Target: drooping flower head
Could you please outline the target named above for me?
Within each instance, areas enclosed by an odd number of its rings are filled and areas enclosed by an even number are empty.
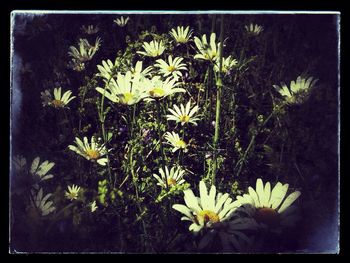
[[[48,200],[52,195],[51,193],[47,194],[44,197],[43,193],[43,189],[41,188],[36,192],[33,188],[31,191],[31,197],[30,199],[31,203],[31,207],[39,211],[39,213],[43,216],[45,216],[51,213],[57,209],[53,206],[53,202]]]
[[[172,28],[169,34],[173,37],[176,42],[176,43],[180,44],[184,44],[188,42],[190,39],[192,35],[193,31],[191,30],[189,30],[189,26],[187,26],[184,30],[184,27],[182,26],[178,26],[175,31],[174,27],[173,30]]]
[[[173,149],[172,150],[173,153],[180,149],[182,149],[185,151],[187,151],[186,146],[187,148],[187,145],[185,141],[180,138],[179,134],[178,134],[174,132],[168,132],[165,134],[165,138],[170,145],[172,145]]]
[[[55,108],[65,108],[69,103],[71,101],[75,98],[77,97],[73,96],[70,95],[72,95],[72,91],[70,90],[66,91],[62,96],[62,88],[61,87],[57,88],[54,88],[54,97],[53,99],[51,93],[47,90],[44,91],[46,92],[41,92],[41,97],[43,106],[51,106]]]
[[[192,102],[188,101],[185,107],[182,103],[179,108],[176,104],[173,107],[173,109],[169,108],[168,110],[169,110],[171,114],[167,115],[167,119],[179,122],[183,125],[187,123],[191,123],[195,125],[197,125],[196,121],[200,119],[194,116],[196,112],[197,112],[199,108],[196,104],[191,110],[191,103]]]
[[[70,51],[67,53],[74,59],[80,62],[85,62],[91,60],[95,54],[99,49],[101,42],[101,40],[98,36],[95,41],[95,44],[93,45],[90,44],[87,39],[79,39],[78,48],[74,46],[70,46],[69,49]]]
[[[159,168],[159,172],[160,176],[156,174],[152,174],[156,179],[159,182],[156,184],[164,188],[169,188],[174,186],[182,184],[186,181],[183,178],[183,177],[185,173],[186,172],[179,167],[172,167],[169,172],[169,169],[166,165],[164,171],[163,168]]]
[[[124,18],[122,15],[120,18],[116,18],[113,22],[117,24],[118,26],[122,27],[126,26],[130,18],[128,17]]]
[[[228,58],[222,58],[222,73],[226,74],[231,70],[237,67],[238,65],[238,61],[232,57],[230,56],[226,57]],[[217,72],[219,72],[219,59],[218,57],[214,66],[214,70]]]
[[[138,54],[141,54],[145,56],[152,57],[157,57],[161,55],[164,52],[165,48],[163,41],[158,41],[154,40],[148,43],[146,42],[144,42],[142,46],[144,50],[145,51],[137,51]]]
[[[308,97],[312,88],[313,88],[318,80],[313,78],[314,77],[304,78],[300,76],[299,75],[296,81],[291,81],[290,86],[290,90],[285,83],[281,83],[281,86],[275,85],[272,86],[283,96],[286,101],[287,104],[300,104],[304,102]]]
[[[99,164],[103,166],[107,164],[107,158],[102,158],[103,156],[107,154],[107,150],[105,146],[104,145],[100,145],[99,143],[95,141],[95,137],[91,137],[91,145],[88,141],[87,137],[84,137],[82,142],[77,136],[75,139],[76,146],[74,145],[68,145],[69,149],[84,157],[84,158],[93,162],[97,162]]]
[[[197,37],[194,38],[194,41],[197,48],[199,52],[193,57],[196,59],[214,61],[219,57],[220,57],[220,42],[216,44],[216,35],[215,33],[211,33],[210,38],[210,42],[208,45],[206,33],[203,35],[201,40]]]
[[[245,28],[248,34],[255,35],[255,36],[260,34],[264,29],[263,27],[257,24],[250,23],[249,25],[245,25]]]
[[[174,58],[174,60],[173,60],[171,55],[169,55],[168,60],[168,62],[167,62],[162,59],[160,59],[156,60],[157,63],[153,66],[159,68],[159,72],[165,77],[169,76],[170,74],[173,78],[177,79],[182,76],[181,70],[187,70],[186,65],[187,64],[181,63],[183,60],[183,58],[179,57]]]
[[[268,227],[273,231],[280,231],[282,226],[292,226],[300,217],[295,213],[296,207],[291,205],[299,198],[301,194],[300,191],[295,191],[286,197],[289,185],[278,182],[272,190],[270,182],[267,182],[264,187],[263,181],[259,178],[256,182],[256,188],[249,187],[248,190],[249,194],[245,194],[242,196],[237,196],[237,201],[234,202],[239,206],[243,205],[247,206],[247,213],[255,219],[260,224],[264,227]]]

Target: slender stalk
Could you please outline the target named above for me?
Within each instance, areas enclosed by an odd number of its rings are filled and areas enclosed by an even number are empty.
[[[217,77],[216,84],[217,88],[216,109],[215,130],[214,138],[213,143],[213,149],[214,153],[213,160],[212,180],[212,184],[215,184],[217,171],[217,148],[219,139],[220,125],[220,121],[221,101],[222,83],[221,74],[222,68],[223,46],[223,15],[221,15],[220,37],[219,58],[219,71]]]
[[[156,103],[157,107],[157,115],[158,133],[160,145],[160,149],[162,161],[162,168],[165,169],[165,164],[164,151],[162,141],[161,121],[161,111],[160,102],[158,99]]]

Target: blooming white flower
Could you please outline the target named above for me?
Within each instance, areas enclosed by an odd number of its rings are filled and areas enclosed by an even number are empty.
[[[164,52],[165,48],[163,41],[156,41],[154,40],[149,43],[145,42],[144,42],[142,46],[144,49],[144,51],[138,51],[136,52],[145,56],[154,57],[160,56],[163,52]]]
[[[100,158],[106,154],[107,154],[107,150],[105,146],[95,142],[95,137],[91,137],[91,144],[89,144],[87,137],[82,138],[84,142],[83,142],[77,137],[76,136],[75,141],[77,146],[71,145],[68,146],[70,150],[71,150],[84,157],[85,159],[90,160],[94,162],[95,161],[99,164],[103,166],[107,164],[107,158]]]
[[[189,30],[189,26],[188,26],[184,29],[183,25],[182,27],[178,26],[175,31],[174,27],[173,30],[172,28],[169,34],[171,35],[178,44],[183,44],[187,43],[190,39],[193,32],[192,30]]]
[[[238,66],[238,61],[232,57],[230,56],[226,57],[228,58],[222,58],[222,73],[226,74],[227,73],[232,69]],[[214,70],[217,72],[219,72],[219,58],[218,58],[215,65],[214,66]]]
[[[163,81],[159,76],[155,76],[151,79],[144,79],[143,83],[147,94],[150,98],[156,99],[156,98],[160,99],[179,92],[186,92],[185,89],[181,88],[177,88],[177,87],[180,83],[175,81],[177,80],[175,79],[170,77]]]
[[[223,195],[220,193],[216,194],[216,188],[213,184],[211,187],[209,193],[205,184],[203,181],[200,181],[199,186],[200,194],[200,198],[196,197],[191,189],[186,189],[184,192],[184,200],[186,205],[180,204],[175,204],[171,207],[174,209],[185,215],[181,220],[187,220],[192,222],[189,228],[190,231],[198,232],[203,228],[212,227],[216,224],[228,220],[237,207],[237,205],[233,204],[231,199],[227,193]]]
[[[168,63],[162,59],[159,59],[155,61],[157,62],[154,66],[158,68],[159,68],[159,72],[165,77],[171,75],[176,79],[177,79],[182,76],[182,74],[180,70],[187,70],[186,65],[187,64],[181,63],[183,60],[183,58],[179,57],[174,58],[174,60],[173,60],[171,55],[169,55],[168,59]]]
[[[72,91],[70,90],[66,91],[62,96],[62,88],[60,87],[58,88],[54,88],[54,97],[53,99],[51,93],[47,90],[44,91],[46,92],[41,92],[41,95],[43,106],[52,106],[56,108],[62,108],[66,107],[69,103],[71,101],[75,98],[77,97],[73,96],[70,95],[72,95]]]
[[[53,162],[49,162],[51,161],[46,160],[40,164],[40,157],[36,157],[33,161],[31,165],[30,173],[34,178],[35,180],[42,181],[50,179],[54,177],[52,174],[47,174],[53,167],[56,164]]]
[[[159,175],[155,174],[152,175],[156,178],[157,181],[159,182],[156,184],[164,188],[172,187],[173,186],[182,184],[186,181],[183,178],[185,171],[183,170],[179,167],[172,167],[169,172],[169,169],[166,165],[164,171],[163,168],[161,168],[159,169],[159,173],[161,176],[160,178]]]
[[[137,61],[134,67],[131,67],[130,71],[131,71],[133,78],[133,82],[141,81],[146,77],[152,76],[151,75],[152,67],[150,66],[144,69],[143,68],[143,62],[141,61]]]
[[[30,200],[31,202],[31,206],[39,211],[42,216],[45,216],[51,213],[56,209],[53,205],[53,202],[48,200],[52,195],[51,193],[47,194],[48,195],[43,196],[43,190],[41,187],[36,193],[34,189],[31,190],[31,196]]]
[[[80,39],[78,44],[78,48],[71,46],[69,48],[70,51],[67,53],[71,56],[76,60],[80,61],[81,62],[85,62],[91,60],[95,54],[99,49],[101,41],[101,40],[98,36],[95,41],[95,45],[90,45],[87,39]]]
[[[145,84],[139,82],[144,80],[140,78],[140,75],[137,75],[136,78],[132,78],[132,72],[128,71],[125,75],[118,73],[117,79],[112,78],[106,85],[105,89],[98,87],[97,86],[96,91],[97,91],[113,102],[118,103],[125,105],[132,105],[137,103],[144,98],[148,96],[145,90]]]
[[[68,184],[68,191],[65,192],[65,194],[66,198],[72,201],[77,199],[78,197],[79,192],[81,188],[81,187],[78,186],[73,184],[74,185],[70,186]]]
[[[188,101],[185,107],[182,103],[179,108],[176,104],[173,107],[173,109],[169,108],[169,110],[171,114],[167,115],[167,120],[172,120],[177,122],[181,122],[181,126],[187,123],[191,123],[195,125],[197,125],[196,121],[200,119],[194,116],[194,114],[198,111],[199,107],[197,105],[195,106],[191,109],[191,103],[192,102]]]
[[[279,232],[283,226],[292,226],[300,217],[295,213],[296,207],[292,205],[297,198],[301,195],[301,191],[295,191],[286,197],[286,195],[289,185],[278,182],[271,191],[270,181],[264,185],[262,180],[259,177],[256,182],[256,190],[249,186],[248,190],[249,194],[245,194],[242,196],[237,196],[237,199],[234,203],[239,206],[246,206],[246,210],[247,214],[255,218],[255,219],[262,227],[269,227],[273,231]]]
[[[90,203],[90,207],[91,213],[95,212],[98,208],[97,204],[96,206],[96,201],[94,201]]]
[[[206,34],[202,35],[202,40],[197,37],[194,38],[194,41],[199,53],[194,56],[195,59],[200,59],[204,60],[215,61],[219,56],[220,58],[220,41],[217,45],[215,41],[216,39],[216,35],[215,33],[211,33],[210,38],[210,46],[208,43]]]
[[[184,149],[184,151],[188,150],[186,149],[187,145],[186,142],[181,139],[180,140],[179,134],[178,134],[174,132],[168,132],[165,134],[165,138],[168,142],[170,144],[173,146],[172,152],[175,152],[180,149]]]
[[[84,24],[81,28],[81,30],[87,34],[92,35],[90,34],[95,34],[99,31],[99,27],[97,26],[91,25],[85,26]]]
[[[124,18],[122,15],[120,18],[116,18],[113,22],[117,24],[118,26],[122,27],[126,26],[126,25],[128,22],[130,18],[128,17]]]
[[[309,94],[309,92],[315,85],[318,80],[317,79],[313,79],[313,77],[305,78],[300,77],[299,75],[296,81],[291,81],[290,86],[290,90],[285,83],[281,83],[281,86],[276,85],[272,85],[285,99],[287,103],[294,104],[299,104],[305,101]]]
[[[257,24],[250,23],[249,25],[245,25],[245,28],[248,33],[254,35],[259,35],[264,29],[263,27]]]
[[[117,59],[116,59],[114,64],[110,59],[106,60],[108,61],[102,60],[102,65],[97,65],[97,67],[99,71],[99,73],[97,73],[97,76],[99,76],[103,78],[108,81],[116,74],[115,69],[119,64]]]

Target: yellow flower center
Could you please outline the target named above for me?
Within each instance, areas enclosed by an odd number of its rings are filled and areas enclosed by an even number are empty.
[[[95,160],[99,158],[100,157],[100,153],[96,150],[90,149],[86,151],[86,153],[89,157],[91,159]]]
[[[189,121],[190,117],[187,115],[184,115],[180,116],[180,121],[183,122],[187,123]]]
[[[256,220],[269,226],[274,226],[278,225],[279,219],[279,215],[276,211],[275,209],[269,208],[262,208],[258,209],[255,215]]]
[[[177,42],[180,43],[186,43],[187,42],[185,37],[181,36],[182,37],[178,37]]]
[[[204,210],[200,212],[197,217],[202,218],[205,224],[209,222],[214,223],[220,222],[220,220],[219,216],[215,213],[209,210]]]
[[[149,94],[153,97],[160,97],[164,96],[165,92],[163,88],[153,88],[150,92],[149,90]]]
[[[59,107],[63,107],[64,106],[64,102],[60,100],[55,100],[57,99],[51,101],[53,102],[51,102],[54,106],[54,107],[58,108]]]
[[[182,140],[180,140],[176,142],[176,147],[181,148],[185,148],[186,147],[186,143]]]
[[[122,104],[128,104],[129,101],[132,100],[133,96],[133,94],[129,92],[125,92],[127,93],[122,94],[120,101]]]
[[[166,69],[170,72],[172,72],[176,70],[176,68],[172,65],[170,66]]]
[[[167,185],[170,186],[175,186],[177,184],[175,179],[171,178],[168,178],[167,181]]]

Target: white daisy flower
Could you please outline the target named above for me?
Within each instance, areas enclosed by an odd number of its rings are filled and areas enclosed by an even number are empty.
[[[57,209],[53,206],[53,202],[48,200],[52,195],[51,193],[47,194],[48,195],[43,196],[43,190],[41,187],[36,193],[34,189],[31,190],[31,196],[30,200],[31,202],[31,206],[39,211],[42,216],[45,216],[51,213]]]
[[[196,112],[197,112],[199,108],[196,104],[191,110],[191,103],[192,102],[188,101],[185,107],[182,103],[180,106],[180,108],[176,105],[173,106],[173,109],[169,108],[169,110],[171,114],[167,116],[167,120],[172,120],[177,122],[181,122],[181,126],[187,123],[191,123],[195,125],[197,125],[196,121],[200,119],[194,116]]]
[[[163,41],[156,41],[154,40],[149,43],[145,42],[144,42],[142,47],[143,47],[145,51],[137,51],[138,54],[141,54],[145,56],[154,57],[160,56],[164,51],[165,49],[165,45],[164,47]]]
[[[72,186],[68,186],[68,191],[65,192],[65,194],[66,198],[70,200],[71,201],[76,200],[78,198],[79,192],[81,188],[81,187],[78,186],[73,184]]]
[[[128,71],[125,75],[118,73],[117,79],[112,78],[106,85],[105,89],[98,87],[97,86],[96,91],[97,91],[113,102],[118,103],[125,105],[132,105],[137,103],[147,96],[146,92],[145,92],[143,83],[139,82],[144,80],[141,80],[139,76],[133,79],[132,76],[132,72]]]
[[[181,139],[180,140],[179,134],[178,134],[174,132],[168,132],[165,134],[165,138],[168,142],[168,143],[172,145],[173,147],[172,151],[173,153],[180,149],[183,149],[184,151],[188,150],[186,149],[187,145],[186,142]]]
[[[90,207],[91,213],[95,212],[98,208],[97,204],[96,206],[96,201],[94,201],[90,203]]]
[[[128,22],[130,18],[128,17],[124,18],[122,15],[120,18],[116,18],[116,19],[112,21],[115,23],[119,26],[122,27],[126,26],[126,25]]]
[[[182,27],[178,26],[175,31],[174,27],[173,30],[172,28],[169,34],[173,37],[176,42],[176,43],[180,44],[184,44],[188,42],[190,39],[193,32],[192,30],[189,30],[189,26],[188,26],[184,29],[183,25]]]
[[[222,58],[222,73],[226,74],[227,73],[232,69],[238,66],[238,61],[232,57],[230,56],[226,57],[228,58]],[[215,65],[214,66],[214,70],[217,72],[219,72],[219,58],[218,58]]]
[[[267,182],[264,187],[263,181],[259,178],[256,182],[256,190],[249,186],[248,190],[249,194],[245,194],[242,196],[237,196],[237,199],[234,203],[240,206],[245,206],[247,214],[255,218],[255,219],[262,227],[269,227],[273,231],[280,232],[282,226],[292,226],[299,218],[299,216],[295,214],[296,207],[292,205],[297,198],[301,195],[301,191],[295,191],[286,197],[287,192],[289,185],[278,182],[271,191],[271,187],[270,182]]]
[[[192,222],[189,228],[190,231],[198,232],[204,228],[212,228],[217,224],[228,220],[236,209],[237,205],[231,202],[232,200],[227,193],[225,194],[217,193],[214,185],[211,186],[209,193],[205,184],[203,181],[200,181],[199,186],[200,194],[200,198],[196,197],[191,189],[186,189],[184,192],[184,200],[186,205],[180,204],[175,204],[171,207],[174,209],[185,215],[181,220],[187,220]]]
[[[169,169],[166,165],[164,171],[161,167],[159,170],[159,174],[162,176],[160,178],[159,175],[155,174],[152,175],[156,178],[157,181],[159,182],[156,184],[164,188],[172,187],[173,186],[182,184],[186,181],[183,178],[183,177],[185,173],[186,172],[179,167],[172,167],[169,172]]]
[[[143,69],[143,62],[141,61],[137,61],[134,67],[131,67],[130,71],[131,71],[133,77],[133,81],[136,82],[142,80],[146,77],[150,77],[151,76],[152,68],[151,66],[147,67],[148,68]]]
[[[52,106],[56,108],[63,108],[67,106],[74,98],[77,98],[74,96],[70,96],[72,95],[72,91],[70,90],[66,91],[62,96],[62,88],[60,87],[58,88],[54,88],[54,97],[53,99],[51,93],[47,90],[44,91],[46,92],[41,92],[41,95],[43,106]]]
[[[175,81],[177,80],[175,79],[170,77],[163,81],[159,76],[156,76],[151,79],[144,79],[143,83],[148,96],[153,99],[160,99],[179,92],[186,92],[185,89],[181,88],[177,88],[177,87],[180,83]]]
[[[181,63],[183,60],[183,58],[179,57],[174,58],[174,60],[173,60],[171,55],[169,55],[168,59],[168,63],[162,59],[160,59],[156,60],[157,63],[153,66],[159,68],[159,72],[165,77],[171,75],[176,79],[177,79],[182,76],[181,70],[187,70],[186,65],[187,64]]]
[[[83,142],[77,137],[76,136],[75,141],[77,146],[71,145],[68,146],[70,150],[71,150],[82,156],[86,159],[95,162],[95,161],[99,164],[103,166],[107,164],[107,158],[100,158],[103,156],[107,154],[107,150],[105,146],[95,142],[95,137],[91,137],[91,144],[89,144],[87,137],[83,137]]]
[[[119,61],[116,59],[114,64],[111,60],[108,59],[107,61],[103,60],[102,61],[102,65],[97,65],[97,67],[99,71],[99,73],[97,73],[97,76],[99,76],[103,78],[108,81],[109,80],[116,74],[115,69],[115,68],[119,66]]]
[[[68,54],[76,60],[80,61],[81,62],[85,62],[91,60],[95,54],[99,49],[101,41],[102,40],[98,37],[97,36],[95,43],[95,45],[90,45],[87,39],[80,39],[78,44],[78,48],[75,47],[70,45]]]
[[[49,162],[51,161],[46,160],[40,164],[40,157],[36,157],[33,161],[31,165],[30,174],[34,177],[35,181],[39,181],[39,182],[50,179],[54,177],[52,174],[48,174],[48,172],[52,169],[55,164],[54,162]]]
[[[220,42],[216,44],[215,39],[216,41],[216,35],[215,33],[211,33],[210,40],[210,44],[208,44],[206,34],[203,35],[201,40],[197,37],[194,38],[194,41],[199,52],[199,53],[194,56],[194,59],[200,59],[204,60],[215,61],[219,56],[220,58],[219,50],[220,52]]]
[[[304,102],[307,98],[309,94],[309,92],[315,85],[318,80],[311,77],[307,78],[303,78],[299,75],[296,81],[291,81],[290,86],[290,90],[285,83],[281,83],[281,86],[276,85],[272,85],[285,99],[287,103],[292,104],[299,104]]]
[[[248,33],[248,34],[255,35],[259,35],[264,29],[263,27],[257,24],[250,23],[249,25],[245,25],[245,28]]]

